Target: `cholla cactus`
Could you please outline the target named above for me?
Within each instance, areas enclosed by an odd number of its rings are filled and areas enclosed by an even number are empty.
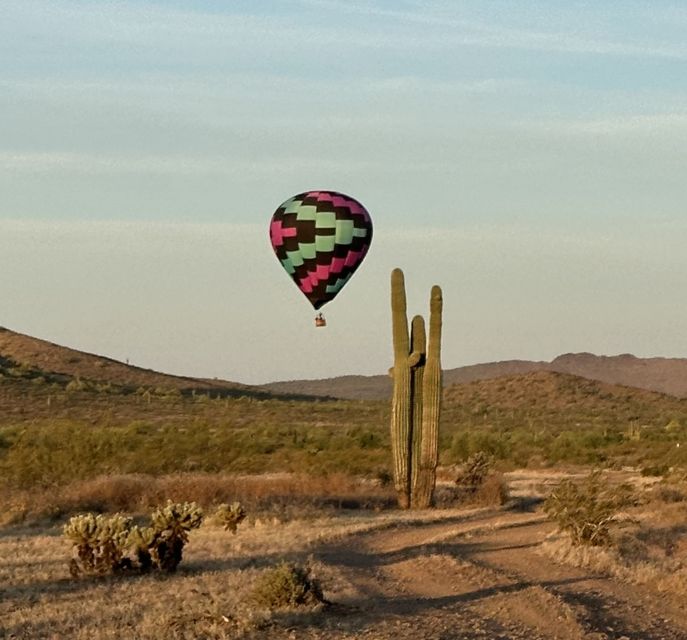
[[[175,571],[182,558],[182,550],[188,539],[188,533],[202,524],[203,512],[196,503],[170,503],[157,509],[151,515],[152,524],[148,527],[133,526],[133,519],[117,514],[110,516],[88,514],[74,517],[64,526],[64,536],[75,546],[76,556],[70,563],[70,571],[75,577],[82,573],[102,574],[134,568],[134,562],[125,553],[134,550],[139,570],[146,572],[154,568],[170,572]],[[241,514],[234,512],[236,517]]]
[[[130,532],[127,546],[135,551],[140,570],[145,573],[149,572],[153,567],[153,561],[150,550],[153,545],[155,538],[155,531],[150,527],[143,527],[133,526]]]
[[[239,525],[247,516],[246,511],[239,502],[234,502],[232,505],[224,504],[219,505],[214,515],[215,519],[223,526],[225,530],[231,531],[232,534],[236,534]]]
[[[203,514],[202,510],[196,502],[173,503],[169,499],[167,503],[164,507],[157,508],[151,515],[152,527],[157,531],[172,530],[177,534],[186,538],[188,531],[197,528],[202,524]]]
[[[140,536],[145,540],[149,540],[148,549],[154,566],[164,571],[173,572],[181,561],[183,548],[187,541],[189,532],[201,526],[203,518],[203,511],[195,502],[175,503],[168,501],[167,506],[156,509],[151,515],[152,524],[149,530],[142,530]]]
[[[100,574],[117,571],[130,567],[130,561],[125,556],[125,552],[128,546],[132,523],[131,518],[116,514],[110,516],[88,514],[72,517],[64,527],[63,532],[64,536],[74,544],[77,557],[70,562],[70,572],[75,576],[81,573]]]

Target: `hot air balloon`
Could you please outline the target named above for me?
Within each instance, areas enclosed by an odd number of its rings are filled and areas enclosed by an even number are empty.
[[[369,213],[358,201],[344,194],[332,191],[312,191],[299,194],[287,200],[278,207],[272,218],[270,226],[270,240],[276,255],[283,267],[316,310],[335,298],[362,262],[369,248],[372,237],[372,223]],[[316,326],[325,326],[326,322],[320,312],[316,318]]]

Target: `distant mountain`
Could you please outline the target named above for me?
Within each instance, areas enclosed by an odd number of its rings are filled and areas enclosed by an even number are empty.
[[[515,360],[472,365],[444,371],[445,385],[498,378],[541,371],[564,373],[612,384],[634,387],[672,395],[678,397],[687,397],[687,359],[669,358],[638,358],[629,354],[614,356],[600,356],[589,353],[561,355],[550,362]],[[327,396],[352,399],[384,399],[390,396],[392,385],[389,376],[346,376],[315,380],[298,380],[269,383],[261,386],[275,392]]]

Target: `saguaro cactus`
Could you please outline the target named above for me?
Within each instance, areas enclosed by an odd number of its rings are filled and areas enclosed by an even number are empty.
[[[394,480],[400,508],[426,508],[431,505],[435,482],[438,459],[438,436],[442,382],[440,356],[442,315],[442,291],[437,285],[432,288],[430,306],[429,341],[426,346],[425,322],[422,316],[414,316],[409,337],[406,297],[403,271],[395,268],[391,275],[391,294],[394,355],[394,365],[390,372],[394,380],[391,417],[391,439],[394,464]]]

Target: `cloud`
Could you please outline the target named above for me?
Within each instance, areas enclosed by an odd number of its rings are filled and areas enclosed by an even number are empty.
[[[129,155],[97,154],[66,152],[0,152],[0,169],[9,172],[36,174],[55,173],[72,173],[88,175],[138,174],[142,173],[158,175],[215,175],[241,177],[250,174],[252,180],[258,175],[268,174],[272,176],[287,174],[300,174],[305,171],[326,170],[334,174],[339,171],[351,172],[352,167],[344,160],[333,160],[304,156],[289,156],[287,161],[279,158],[271,159],[267,158],[253,160],[227,156],[220,157],[175,155]],[[365,172],[378,163],[358,161],[354,168],[356,172]]]
[[[575,136],[605,136],[626,138],[636,136],[669,136],[671,139],[687,135],[687,113],[683,112],[643,114],[631,115],[620,115],[613,117],[581,120],[577,119],[522,123],[524,128],[549,134]]]
[[[170,48],[179,40],[202,42],[205,50],[219,47],[224,50],[241,51],[259,45],[263,50],[278,51],[300,49],[330,48],[333,42],[344,43],[347,48],[405,50],[409,47],[433,51],[464,46],[582,54],[687,59],[687,47],[677,44],[667,45],[661,42],[618,41],[585,36],[574,31],[541,31],[502,26],[490,21],[460,18],[440,5],[424,6],[415,11],[383,8],[372,4],[361,4],[330,0],[301,0],[300,6],[342,13],[352,16],[380,18],[360,24],[347,24],[313,12],[293,12],[277,15],[255,12],[184,10],[152,4],[138,4],[130,2],[92,3],[65,0],[53,1],[10,2],[6,9],[39,32],[55,36],[54,24],[62,23],[64,29],[57,30],[58,36],[100,44],[118,42],[145,48]]]
[[[423,3],[416,11],[388,9],[337,0],[300,0],[306,5],[335,10],[345,13],[396,20],[400,23],[425,25],[436,28],[425,42],[431,46],[470,45],[482,47],[507,48],[535,51],[605,55],[669,58],[680,60],[687,60],[687,48],[683,46],[668,46],[661,44],[644,44],[585,37],[573,32],[553,32],[529,30],[502,26],[496,24],[458,18],[444,12],[438,15],[431,12],[432,3]],[[453,32],[447,33],[450,28]]]

